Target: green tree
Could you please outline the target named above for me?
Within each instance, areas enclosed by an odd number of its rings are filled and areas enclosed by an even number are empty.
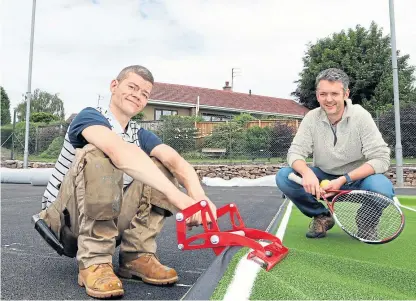
[[[137,121],[142,121],[144,118],[145,117],[144,112],[139,112],[137,115],[133,116],[132,120]]]
[[[1,125],[11,124],[10,106],[10,102],[7,94],[3,87],[0,86],[0,90],[1,96],[0,94],[1,108]]]
[[[195,127],[195,116],[184,116],[172,115],[170,116],[162,116],[162,123],[156,132],[157,135],[162,139],[164,143],[170,146],[174,149],[181,154],[189,152],[195,150],[196,144],[197,129]]]
[[[31,104],[31,114],[37,112],[41,112],[50,113],[56,116],[61,120],[63,120],[65,116],[63,100],[59,98],[58,94],[51,94],[45,91],[41,91],[40,89],[36,89],[32,95]],[[26,117],[26,101],[22,101],[17,108],[17,115],[20,121],[24,121]]]
[[[53,121],[58,121],[59,119],[59,117],[50,113],[42,112],[35,112],[30,115],[30,120],[31,122],[40,123],[49,123]]]
[[[296,91],[291,93],[306,107],[312,109],[318,106],[315,93],[315,80],[319,72],[328,68],[338,68],[343,70],[350,76],[350,97],[354,103],[360,104],[373,113],[377,109],[383,108],[393,103],[392,70],[390,36],[383,36],[382,30],[373,21],[368,30],[358,24],[355,29],[335,33],[330,37],[318,40],[316,44],[309,44],[303,60],[304,67],[300,74],[300,79],[296,81],[297,85]],[[415,102],[415,88],[413,84],[415,80],[414,73],[415,67],[409,65],[409,55],[401,55],[398,50],[398,70],[400,82],[400,101],[405,102]]]
[[[256,120],[257,119],[250,114],[246,113],[241,113],[241,114],[234,116],[232,120],[233,122],[237,122],[238,124],[242,126],[249,122],[250,121]]]

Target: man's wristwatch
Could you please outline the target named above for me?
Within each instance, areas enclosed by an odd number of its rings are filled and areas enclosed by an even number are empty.
[[[351,183],[352,185],[352,181],[353,182],[351,178],[348,174],[349,173],[347,173],[343,175],[346,179],[346,184],[350,185]]]

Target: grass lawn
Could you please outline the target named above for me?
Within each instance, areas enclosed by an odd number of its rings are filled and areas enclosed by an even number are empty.
[[[371,245],[365,244],[351,238],[336,226],[329,232],[327,237],[323,239],[306,239],[305,234],[310,220],[301,214],[298,209],[294,206],[283,242],[290,250],[289,255],[270,271],[260,270],[252,291],[250,300],[281,299],[304,299],[327,300],[363,299],[416,300],[416,244],[414,239],[416,235],[416,212],[403,209],[406,216],[406,225],[401,235],[392,242],[381,245]],[[228,285],[231,281],[235,267],[239,260],[248,250],[238,252],[240,256],[235,256],[230,266],[211,299],[222,299]],[[416,196],[400,196],[399,200],[403,205],[416,208]]]

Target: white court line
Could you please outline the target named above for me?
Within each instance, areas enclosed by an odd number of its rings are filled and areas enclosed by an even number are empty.
[[[251,293],[252,288],[258,273],[261,268],[261,266],[253,260],[247,259],[247,253],[240,261],[237,266],[235,272],[233,279],[226,292],[223,300],[228,300],[232,301],[237,300],[249,300]],[[277,231],[276,236],[282,241],[289,219],[292,210],[293,204],[290,200],[287,207],[287,208],[279,227]],[[251,252],[252,250],[248,251]]]
[[[416,209],[409,207],[401,205],[399,206],[408,210],[410,210],[416,212]]]
[[[395,195],[393,198],[393,199],[397,205],[408,210],[416,212],[416,209],[402,205],[399,200]]]

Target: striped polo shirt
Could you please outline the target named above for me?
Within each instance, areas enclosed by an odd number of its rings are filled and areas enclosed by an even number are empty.
[[[96,125],[106,126],[122,138],[125,142],[133,143],[140,147],[149,155],[154,147],[162,143],[159,137],[147,130],[143,129],[134,121],[130,121],[124,130],[109,109],[93,108],[88,107],[82,110],[71,123],[66,133],[63,146],[55,166],[44,193],[42,200],[42,209],[49,207],[56,199],[62,182],[65,175],[68,171],[75,157],[75,149],[84,147],[88,143],[82,135],[82,131],[89,126]],[[134,180],[129,176],[124,173],[124,187],[128,186]]]

